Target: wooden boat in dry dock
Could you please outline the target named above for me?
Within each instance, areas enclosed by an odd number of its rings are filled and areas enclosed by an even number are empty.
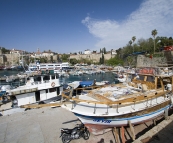
[[[163,73],[161,69],[154,68],[152,74],[145,73],[144,75],[141,71],[138,75],[140,79],[134,79],[130,82],[120,84],[112,85],[106,85],[100,88],[94,89],[86,93],[84,93],[75,97],[71,97],[67,96],[71,91],[67,91],[67,90],[62,93],[63,98],[71,102],[72,103],[66,103],[61,106],[74,113],[89,130],[91,132],[94,134],[101,134],[115,127],[130,126],[146,122],[150,120],[153,120],[165,114],[166,115],[168,111],[172,106],[173,96],[172,92],[173,80],[173,74],[172,69],[168,68],[168,71]]]

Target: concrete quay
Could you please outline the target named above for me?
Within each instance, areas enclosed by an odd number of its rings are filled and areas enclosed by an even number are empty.
[[[80,123],[76,116],[74,114],[67,110],[60,107],[54,108],[48,107],[44,107],[46,108],[35,109],[29,110],[22,112],[15,113],[10,115],[2,116],[0,118],[0,143],[62,143],[61,138],[59,138],[60,134],[60,128],[72,128],[78,123]],[[113,139],[114,138],[111,132],[107,132],[109,133],[99,136],[93,136],[91,133],[89,140],[84,140],[83,138],[76,140],[71,141],[71,143],[96,143],[101,141],[101,140],[107,143],[110,143],[112,138],[112,142],[114,142]]]
[[[60,134],[60,128],[73,128],[76,124],[80,122],[74,114],[61,107],[54,108],[48,107],[43,107],[45,108],[33,109],[29,110],[8,115],[0,117],[0,143],[62,143],[61,138],[59,138]],[[157,125],[153,127],[152,122],[147,122],[147,123],[136,126],[135,127],[136,141],[135,139],[134,143],[145,143],[152,142],[150,143],[160,142],[169,143],[173,142],[173,124],[172,122],[173,118],[172,114],[168,120],[164,120]],[[110,131],[102,135],[95,136],[91,134],[89,140],[84,140],[83,138],[76,140],[72,140],[71,143],[116,143],[116,138],[114,132]],[[129,128],[125,128],[125,143],[131,143],[129,132]],[[123,141],[120,134],[119,138],[120,142],[124,142]],[[121,133],[121,129],[118,129],[118,132]]]

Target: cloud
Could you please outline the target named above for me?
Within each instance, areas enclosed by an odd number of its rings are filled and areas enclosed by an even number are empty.
[[[164,36],[171,37],[173,34],[172,26],[173,24],[173,11],[172,9],[173,5],[173,1],[171,0],[165,0],[167,1],[159,0],[145,0],[136,11],[132,12],[127,18],[122,21],[110,20],[100,20],[92,18],[88,15],[82,22],[88,29],[91,34],[95,37],[99,39],[97,43],[95,45],[96,49],[106,47],[106,49],[117,49],[121,47],[126,46],[133,36],[136,36],[136,40],[141,39],[139,38],[144,38],[146,39],[152,37],[151,32],[152,30],[156,29],[158,33],[157,37],[158,36]]]

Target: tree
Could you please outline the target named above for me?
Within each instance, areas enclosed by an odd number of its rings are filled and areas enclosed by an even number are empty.
[[[102,50],[100,48],[100,53],[102,53]]]
[[[50,56],[50,60],[52,64],[53,62],[53,56]]]
[[[7,49],[3,47],[0,47],[0,48],[2,52],[2,54],[6,54],[10,53],[10,50]]]
[[[108,60],[107,61],[106,63],[109,65],[116,66],[114,65],[119,65],[119,64],[123,65],[123,60],[121,59],[117,56],[115,56],[115,57]]]
[[[129,43],[130,47],[131,47],[132,43],[132,40],[130,40]],[[130,48],[130,49],[131,49],[131,48]]]
[[[72,58],[71,60],[70,58],[70,62],[73,66],[74,65],[78,63],[78,60],[74,58]]]
[[[63,62],[68,62],[70,55],[66,54],[62,54],[64,55],[61,55],[61,58]]]
[[[130,67],[133,61],[133,58],[130,56],[128,56],[127,59],[128,64]]]
[[[132,42],[134,43],[136,39],[136,37],[134,35],[132,38]],[[133,47],[133,54],[134,52],[134,45]]]
[[[102,53],[101,62],[101,64],[104,64],[104,53]]]
[[[157,30],[155,28],[154,31],[153,29],[151,33],[154,39],[154,55],[155,53],[155,37],[157,34]]]
[[[132,45],[132,41],[130,39],[129,43],[130,47]]]
[[[103,53],[106,54],[106,49],[105,46],[102,50]]]

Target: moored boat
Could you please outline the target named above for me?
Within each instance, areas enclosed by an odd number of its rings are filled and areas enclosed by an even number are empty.
[[[63,90],[63,88],[61,84],[60,83],[59,78],[56,77],[56,74],[55,76],[49,75],[40,75],[42,76],[38,76],[36,81],[35,79],[36,77],[30,77],[30,78],[26,83],[26,85],[17,87],[17,88],[8,91],[9,93],[9,95],[12,101],[12,107],[18,107],[22,105],[30,104],[35,103],[46,103],[52,101],[60,100],[61,98],[61,93]]]

